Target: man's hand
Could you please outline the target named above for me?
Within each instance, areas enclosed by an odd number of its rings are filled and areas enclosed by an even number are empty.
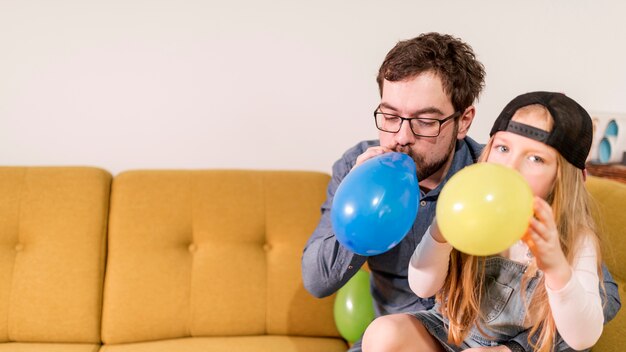
[[[369,148],[363,153],[357,157],[355,164],[352,169],[352,170],[357,167],[364,162],[376,156],[383,155],[381,154],[392,152],[392,150],[386,147],[380,146],[374,146],[376,147],[371,147]]]

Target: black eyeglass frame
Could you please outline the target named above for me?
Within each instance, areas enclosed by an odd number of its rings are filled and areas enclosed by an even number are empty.
[[[439,136],[441,131],[441,127],[444,123],[461,115],[461,111],[457,111],[441,120],[437,119],[427,118],[408,118],[388,113],[386,113],[379,111],[380,107],[379,105],[374,111],[373,116],[374,114],[375,123],[376,127],[381,131],[391,133],[395,133],[399,132],[401,128],[404,121],[408,121],[410,129],[415,136],[426,137],[435,137]],[[424,135],[416,133],[413,129],[411,124],[411,120],[417,120],[433,122],[439,122],[437,135]],[[393,131],[385,130],[379,127],[377,121],[377,115],[380,114],[384,117],[388,116],[397,118],[401,119],[401,123],[399,125],[397,130]]]

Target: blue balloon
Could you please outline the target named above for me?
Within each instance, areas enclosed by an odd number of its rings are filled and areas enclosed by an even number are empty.
[[[388,251],[399,243],[406,235],[411,228],[418,211],[419,194],[415,163],[409,156],[403,153],[391,152],[369,159],[347,174],[336,191],[331,208],[331,221],[337,240],[344,246],[355,253],[366,256],[376,255]]]

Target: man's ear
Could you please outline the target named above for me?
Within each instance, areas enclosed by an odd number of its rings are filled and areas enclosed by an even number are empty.
[[[458,130],[457,139],[464,139],[467,134],[475,116],[475,107],[472,105],[467,108],[463,113],[459,119],[458,126]]]

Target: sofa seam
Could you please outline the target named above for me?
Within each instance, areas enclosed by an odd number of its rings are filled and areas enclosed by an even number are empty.
[[[193,286],[194,266],[195,260],[194,256],[198,253],[190,253],[190,258],[189,289],[189,294],[188,319],[186,328],[186,332],[189,337],[192,337],[192,328],[194,320],[194,297]],[[190,234],[191,244],[195,244],[194,223],[194,206],[195,202],[194,191],[194,172],[191,172],[188,176],[189,187],[190,197]]]
[[[16,253],[15,258],[13,262],[13,267],[11,273],[11,286],[8,301],[8,313],[6,318],[7,334],[7,338],[9,342],[13,342],[12,334],[11,321],[11,317],[13,314],[14,308],[13,310],[14,305],[12,304],[15,293],[15,276],[18,257],[19,253]],[[17,229],[17,243],[20,244],[21,234],[21,221],[23,198],[24,184],[25,186],[28,170],[28,168],[24,168],[18,196],[19,198],[18,206]]]
[[[270,251],[265,251],[265,280],[266,284],[265,311],[265,325],[264,329],[267,336],[269,334],[270,326],[270,297],[271,297],[270,293],[271,287],[270,283],[269,260],[268,256],[269,256]],[[266,178],[269,173],[265,172],[262,179],[263,195],[263,205],[264,215],[263,219],[264,223],[264,245],[267,244],[269,245],[268,228],[268,205],[267,207],[268,192],[269,192]]]
[[[103,210],[104,213],[102,231],[102,241],[101,243],[102,247],[100,254],[102,257],[99,263],[102,267],[98,269],[102,274],[100,281],[99,305],[100,311],[100,315],[98,323],[98,337],[100,345],[104,345],[103,336],[105,296],[105,287],[107,276],[108,259],[109,251],[108,245],[109,239],[110,218],[112,203],[113,186],[114,176],[105,170],[105,176],[108,180],[108,187],[104,188],[108,193],[106,199],[106,205]]]

